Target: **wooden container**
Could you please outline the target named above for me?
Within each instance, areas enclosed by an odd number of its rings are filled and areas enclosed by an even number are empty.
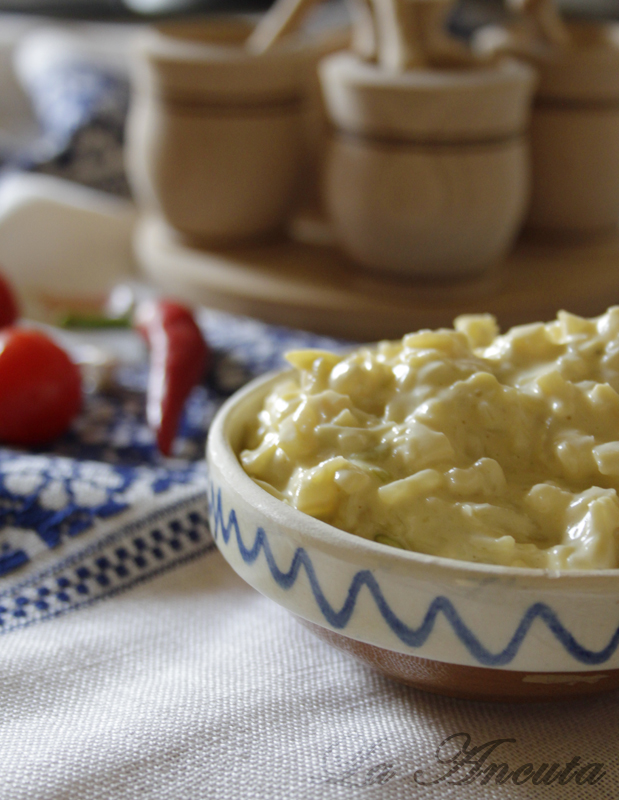
[[[570,23],[568,29],[571,35],[571,44],[534,59],[540,78],[532,119],[531,131],[533,174],[531,205],[527,223],[531,228],[588,234],[616,228],[619,221],[619,24]]]
[[[233,17],[217,20],[162,24],[147,31],[138,42],[135,75],[135,98],[128,123],[127,166],[134,192],[142,207],[159,209],[171,225],[192,239],[209,243],[235,241],[268,234],[283,227],[295,204],[299,175],[305,155],[303,123],[308,73],[321,53],[320,47],[298,41],[281,45],[266,54],[255,55],[243,46],[252,26]]]
[[[340,245],[358,263],[367,267],[429,278],[460,276],[480,272],[501,259],[509,250],[527,209],[529,186],[529,168],[526,132],[535,77],[532,69],[509,59],[493,67],[450,71],[421,69],[396,74],[362,61],[351,54],[336,54],[321,62],[320,73],[328,112],[334,128],[325,179],[326,201]]]

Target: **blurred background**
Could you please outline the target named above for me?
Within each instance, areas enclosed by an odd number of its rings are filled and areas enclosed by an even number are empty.
[[[132,93],[130,81],[133,37],[138,29],[154,20],[227,13],[259,14],[269,8],[272,0],[0,0],[0,261],[21,292],[34,294],[30,287],[43,288],[53,303],[74,291],[75,286],[88,283],[85,289],[102,290],[134,268],[130,244],[134,208],[127,202],[132,196],[125,169],[125,126]],[[453,33],[466,39],[478,27],[504,18],[507,0],[458,0],[449,23]],[[562,10],[570,16],[619,18],[619,0],[557,0]],[[323,21],[343,22],[346,18],[346,0],[326,0],[319,6]],[[103,232],[100,221],[105,214],[113,220],[123,218],[115,237],[124,249],[122,257],[109,251],[114,237]],[[111,209],[100,205],[102,198],[75,194],[75,187],[93,189],[126,205]],[[29,236],[34,224],[40,227],[38,211],[49,231],[47,238]],[[77,225],[83,231],[84,251],[80,256],[75,247]],[[91,253],[100,253],[100,262],[119,264],[117,269],[97,267]],[[50,314],[27,304],[29,312],[46,320]],[[48,206],[58,212],[58,221],[52,221]],[[46,182],[33,183],[32,176],[46,176]],[[50,266],[51,252],[57,253],[57,264]],[[93,209],[90,218],[82,214],[84,208]],[[81,266],[85,260],[92,266],[89,272]],[[49,245],[55,235],[58,244]]]
[[[144,14],[165,15],[183,13],[246,12],[258,12],[271,6],[270,0],[123,0],[58,0],[4,0],[0,4],[0,11],[85,19],[120,20],[138,19]],[[596,16],[619,17],[619,0],[559,0],[558,4],[565,12],[582,16]],[[477,24],[481,20],[495,17],[500,14],[501,0],[461,0],[457,13],[458,18],[471,24]]]
[[[125,118],[129,102],[129,66],[130,40],[136,29],[147,22],[173,17],[234,13],[258,14],[268,9],[273,0],[0,0],[0,181],[8,171],[37,171],[55,175],[116,194],[129,196],[130,192],[124,177],[119,147],[122,143]],[[465,38],[484,23],[499,21],[505,14],[506,0],[459,0],[454,7],[450,25],[453,33]],[[619,0],[559,0],[558,4],[565,13],[572,16],[619,18]],[[321,15],[339,21],[346,19],[345,0],[325,0],[321,6]]]

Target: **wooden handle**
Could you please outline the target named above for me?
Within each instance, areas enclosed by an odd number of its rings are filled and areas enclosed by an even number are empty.
[[[567,28],[553,0],[510,0],[510,5],[515,9],[532,20],[542,37],[550,44],[561,46],[566,46],[570,40]]]
[[[281,38],[297,29],[302,19],[312,6],[316,4],[319,0],[277,0],[271,8],[263,17],[247,40],[246,45],[248,49],[257,54],[266,52],[278,42]]]
[[[459,66],[471,63],[473,59],[468,49],[447,35],[443,29],[444,21],[455,0],[348,0],[353,22],[353,49],[363,60],[376,61],[391,71],[402,71],[426,66],[430,63],[437,66]],[[264,16],[248,39],[246,45],[254,53],[264,53],[276,44],[281,38],[297,29],[301,21],[313,5],[321,0],[278,0]],[[545,2],[549,0],[513,0],[518,3],[535,2]]]
[[[429,66],[441,68],[453,68],[473,66],[478,60],[468,46],[458,41],[450,35],[446,29],[446,21],[455,0],[373,0],[378,38],[379,63],[394,71],[402,71]]]
[[[378,60],[381,65],[390,70],[399,72],[416,67],[422,67],[426,65],[426,59],[418,25],[417,15],[414,8],[414,0],[373,0],[378,46]]]
[[[454,0],[413,0],[410,4],[416,15],[416,26],[426,54],[426,59],[431,66],[439,68],[453,68],[473,66],[478,60],[471,51],[470,47],[452,36],[447,29],[448,18],[454,5]]]
[[[351,46],[356,55],[364,61],[375,62],[378,56],[377,31],[372,0],[346,0],[352,24],[352,37]]]

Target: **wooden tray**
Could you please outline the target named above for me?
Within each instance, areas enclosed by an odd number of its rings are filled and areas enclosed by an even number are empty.
[[[448,283],[418,283],[360,269],[329,244],[320,245],[291,240],[206,251],[185,245],[181,237],[158,216],[146,216],[138,225],[135,241],[137,258],[144,273],[167,292],[191,302],[263,319],[270,322],[355,340],[370,340],[401,337],[404,333],[421,328],[450,327],[454,317],[462,313],[489,312],[495,315],[504,329],[515,324],[553,319],[560,308],[585,316],[596,316],[619,300],[619,235],[594,242],[555,243],[521,240],[506,262],[479,279]]]

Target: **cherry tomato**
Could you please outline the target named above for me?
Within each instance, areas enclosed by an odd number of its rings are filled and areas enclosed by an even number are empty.
[[[44,334],[38,331],[18,328],[6,328],[0,331],[0,441],[11,444],[26,445],[43,444],[64,433],[81,407],[81,376],[78,368],[63,350]]]
[[[16,299],[10,286],[6,280],[0,273],[0,328],[6,327],[15,323],[19,316],[19,311]]]

